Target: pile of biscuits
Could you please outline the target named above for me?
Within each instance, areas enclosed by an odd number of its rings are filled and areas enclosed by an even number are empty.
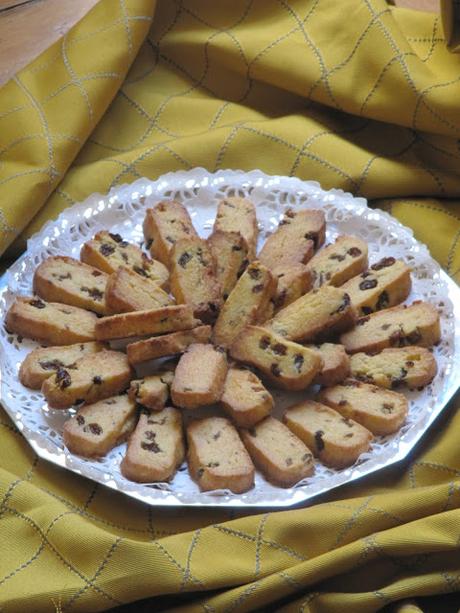
[[[272,484],[289,488],[314,472],[314,459],[336,469],[350,466],[369,449],[374,436],[396,433],[404,423],[409,405],[405,396],[393,390],[400,385],[418,389],[430,383],[438,369],[430,348],[440,341],[440,319],[433,305],[419,301],[402,306],[411,289],[411,271],[404,262],[389,256],[369,265],[367,244],[355,236],[341,236],[325,247],[325,218],[322,210],[286,210],[277,228],[257,254],[258,227],[254,205],[247,198],[229,197],[219,201],[213,230],[208,240],[200,239],[183,204],[168,199],[147,210],[143,228],[149,257],[139,247],[108,231],[99,232],[81,248],[81,261],[63,256],[49,257],[35,269],[32,297],[18,297],[7,313],[6,329],[44,344],[28,355],[18,371],[23,386],[41,390],[51,409],[78,408],[64,425],[63,439],[70,452],[87,457],[102,457],[121,441],[128,441],[120,472],[129,480],[146,483],[168,481],[187,457],[189,473],[203,491],[225,488],[239,494],[253,487],[256,466]],[[274,402],[270,387],[299,391],[321,386],[315,400],[305,399],[285,411],[282,420],[273,417]],[[218,409],[212,417],[196,418],[196,408],[211,405]],[[124,339],[124,350],[112,348],[120,339]],[[136,368],[149,373],[146,377],[136,376]]]

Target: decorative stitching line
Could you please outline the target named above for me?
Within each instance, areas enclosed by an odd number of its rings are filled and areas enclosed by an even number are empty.
[[[186,570],[167,550],[160,542],[156,540],[157,541],[152,541],[152,545],[153,545],[159,549],[181,572],[183,577],[186,571]],[[201,580],[194,578],[190,571],[188,579],[192,582],[198,585],[203,586],[203,582]]]
[[[195,548],[201,533],[201,528],[195,531],[187,554],[185,571],[183,577],[179,590],[180,592],[184,591],[190,576],[190,571],[191,559],[194,548]]]
[[[229,606],[224,609],[225,613],[231,613],[236,610],[240,610],[237,608],[240,607],[243,603],[245,601],[251,596],[258,587],[257,583],[253,583],[247,587]]]
[[[336,538],[335,543],[328,549],[331,551],[336,548],[341,542],[345,536],[355,525],[362,511],[364,511],[374,496],[369,496],[360,506],[356,508],[352,515],[339,532]]]
[[[269,515],[267,512],[263,516],[259,524],[256,537],[256,541],[255,564],[255,577],[257,578],[260,574],[261,558],[260,560],[262,538],[266,522],[267,522]]]
[[[67,54],[66,48],[67,40],[67,33],[62,40],[61,48],[63,61],[66,68],[72,80],[72,84],[76,85],[82,96],[84,100],[88,110],[90,122],[93,123],[94,118],[94,114],[92,106],[87,92],[75,71],[73,69]]]
[[[125,0],[119,0],[120,7],[122,12],[122,17],[123,23],[127,38],[128,48],[130,55],[133,53],[133,47],[132,34],[127,17],[127,11],[126,7]]]
[[[268,546],[281,551],[285,553],[289,556],[301,561],[306,561],[308,558],[288,547],[275,542],[268,539],[261,539],[261,543]],[[217,530],[228,534],[232,536],[237,536],[242,539],[251,542],[256,542],[256,537],[241,531],[230,528],[216,524],[211,527]]]

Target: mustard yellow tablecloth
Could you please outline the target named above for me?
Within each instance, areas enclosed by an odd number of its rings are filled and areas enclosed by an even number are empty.
[[[103,0],[73,30],[0,90],[0,238],[4,264],[23,250],[26,237],[65,208],[95,191],[106,192],[111,186],[145,176],[154,178],[167,171],[194,167],[251,169],[318,180],[325,188],[339,187],[375,200],[409,227],[454,278],[460,279],[460,127],[460,56],[447,51],[439,16],[395,8],[381,0],[207,0],[127,0]],[[437,611],[460,602],[460,416],[456,414],[457,399],[406,463],[333,493],[308,508],[259,514],[187,509],[154,510],[39,460],[3,412],[0,416],[0,611],[99,611],[142,598],[158,597],[138,610],[235,611],[264,610],[349,613],[374,611],[409,598],[422,607],[435,601]],[[409,603],[397,610],[414,610]]]

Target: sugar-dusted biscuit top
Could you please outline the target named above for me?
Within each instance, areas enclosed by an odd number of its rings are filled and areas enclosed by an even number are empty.
[[[240,438],[237,431],[228,419],[220,417],[210,417],[203,419],[191,421],[187,427],[188,451],[188,463],[190,475],[197,483],[202,491],[206,491],[218,489],[227,489],[235,493],[244,493],[253,487],[255,473],[253,463]]]
[[[228,367],[225,352],[209,344],[196,343],[191,345],[181,357],[175,371],[174,379],[171,388],[171,397],[175,405],[184,408],[194,409],[200,406],[209,405],[219,401],[222,395]]]
[[[218,205],[213,231],[236,232],[240,233],[247,245],[249,261],[255,258],[257,246],[258,228],[257,224],[256,211],[253,203],[246,198],[236,197],[228,197],[221,200]]]
[[[399,306],[383,310],[361,318],[357,320],[356,327],[342,335],[340,340],[348,353],[367,352],[378,352],[389,347],[400,347],[412,345],[430,347],[438,343],[441,337],[440,322],[439,314],[434,305],[420,301],[416,301],[410,306]]]
[[[350,360],[343,346],[339,344],[329,343],[325,343],[318,345],[308,345],[308,348],[318,353],[324,362],[321,370],[316,376],[314,380],[314,384],[319,384],[325,386],[330,386],[341,382],[350,375]]]
[[[108,276],[100,270],[67,256],[52,256],[42,262],[35,271],[33,281],[33,288],[35,293],[45,300],[63,303],[93,311],[99,314],[104,314],[106,310],[104,295]]]
[[[163,409],[169,399],[170,389],[174,376],[173,371],[165,371],[159,373],[147,376],[141,379],[132,380],[128,392],[128,396],[143,406],[156,411]]]
[[[336,410],[345,417],[353,419],[377,435],[387,435],[398,431],[405,421],[408,410],[408,401],[402,394],[358,381],[349,379],[339,385],[323,389],[317,397],[320,401]]]
[[[340,235],[332,244],[328,245],[315,254],[308,264],[308,267],[311,273],[313,282],[313,287],[317,288],[323,285],[330,285],[338,287],[344,284],[348,280],[364,271],[367,267],[368,263],[368,247],[366,243],[357,237],[345,235]]]
[[[105,350],[98,353],[88,355],[76,361],[71,368],[59,368],[54,375],[43,382],[42,391],[49,406],[56,409],[64,409],[80,402],[92,403],[117,394],[125,390],[129,385],[133,373],[124,353],[110,350]]]
[[[307,446],[282,423],[273,417],[267,417],[248,430],[244,429],[240,431],[243,442],[256,467],[260,470],[269,481],[281,487],[290,487],[314,473],[314,464],[312,455]]]
[[[227,232],[220,230],[215,230],[207,240],[216,265],[215,272],[216,276],[221,288],[223,300],[226,300],[249,263],[248,247],[246,242],[242,235],[238,232]]]
[[[350,303],[350,299],[347,293],[340,288],[326,286],[309,292],[278,312],[266,326],[278,334],[290,340],[299,341],[311,341],[319,337],[348,329],[355,323],[355,312]]]
[[[141,276],[129,268],[122,266],[108,278],[105,293],[106,308],[108,313],[118,313],[154,309],[159,308],[173,304],[172,298],[154,281],[146,277]]]
[[[135,430],[129,438],[126,454],[121,463],[120,468],[123,475],[129,480],[142,483],[169,481],[183,461],[185,456],[182,417],[180,411],[171,407],[167,407],[156,413],[142,412]]]
[[[150,259],[138,246],[125,240],[118,234],[111,233],[107,231],[100,231],[89,241],[85,242],[81,249],[80,256],[81,261],[94,267],[108,274],[116,272],[121,265],[128,268],[144,278],[150,279],[162,286],[167,282],[169,275],[167,268],[159,261]]]
[[[214,259],[206,241],[195,237],[179,239],[171,249],[170,260],[170,288],[178,304],[189,304],[193,309],[195,315],[205,323],[212,323],[218,315],[221,304],[221,289],[215,274],[215,264]]]
[[[226,378],[221,399],[221,405],[224,410],[237,426],[246,428],[250,428],[259,421],[270,414],[274,406],[273,398],[257,376],[248,369],[233,366],[229,368]]]
[[[229,346],[238,335],[246,326],[257,322],[275,293],[277,285],[276,280],[270,271],[258,261],[254,261],[247,268],[240,278],[221,309],[213,331],[213,341],[217,344],[225,347]]]
[[[237,360],[255,367],[276,386],[284,389],[295,390],[305,389],[320,371],[323,363],[318,353],[288,340],[262,327],[256,326],[249,326],[243,330],[230,347],[230,355]]]
[[[187,209],[179,202],[172,200],[166,200],[160,202],[153,207],[147,210],[143,225],[143,229],[147,247],[150,251],[152,257],[156,258],[166,266],[169,267],[170,252],[173,246],[177,241],[185,238],[198,237]]]
[[[282,418],[291,431],[299,437],[322,463],[333,468],[340,469],[354,464],[361,454],[369,450],[370,444],[373,438],[371,432],[355,421],[346,417],[327,406],[318,402],[306,400],[288,409]]]
[[[136,405],[128,396],[123,394],[98,401],[92,404],[88,404],[80,408],[75,415],[65,422],[63,432],[64,443],[71,452],[85,457],[104,456],[114,447],[125,440],[135,425]]]
[[[60,303],[48,302],[36,297],[18,297],[8,311],[5,320],[6,330],[50,345],[64,345],[94,340],[97,316],[93,313],[83,309]]]
[[[359,315],[365,315],[400,304],[408,297],[411,289],[411,283],[410,268],[402,261],[389,256],[374,264],[367,270],[346,282],[341,288],[349,294],[352,306],[357,310]]]
[[[32,389],[41,389],[42,382],[50,377],[60,368],[68,368],[73,366],[77,360],[86,355],[99,352],[106,348],[104,344],[96,342],[88,342],[62,346],[58,346],[42,348],[37,348],[30,352],[22,363],[19,372],[19,379],[23,385]]]

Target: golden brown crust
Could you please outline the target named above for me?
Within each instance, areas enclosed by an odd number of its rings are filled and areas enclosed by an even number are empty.
[[[219,202],[215,221],[213,231],[236,232],[240,233],[245,241],[247,247],[249,262],[255,258],[257,246],[258,228],[255,208],[253,203],[249,199],[238,197],[227,197]]]
[[[350,360],[342,345],[330,343],[324,343],[320,345],[311,345],[307,347],[319,353],[323,361],[323,365],[321,371],[316,376],[313,383],[325,386],[331,386],[339,383],[349,376],[350,370]]]
[[[340,235],[333,244],[328,245],[315,254],[308,264],[308,268],[312,276],[313,287],[318,288],[324,285],[340,286],[353,277],[358,275],[366,269],[368,264],[368,248],[366,243],[355,236]]]
[[[173,371],[165,371],[160,373],[148,376],[141,379],[132,380],[128,392],[129,397],[141,405],[155,411],[159,411],[163,409],[169,399],[170,389],[174,376]]]
[[[312,286],[312,278],[310,270],[303,264],[297,264],[293,265],[279,266],[272,271],[278,282],[276,294],[273,300],[275,310],[279,310],[287,306],[308,292]]]
[[[222,297],[225,301],[249,263],[248,248],[245,240],[239,232],[227,232],[216,229],[207,240],[210,249],[216,265],[215,272],[217,280],[221,288]]]
[[[273,398],[257,376],[249,370],[235,367],[229,368],[225,382],[221,399],[221,407],[238,427],[249,428],[270,414],[274,406]]]
[[[107,312],[111,314],[144,310],[155,309],[173,304],[173,300],[168,295],[156,282],[141,276],[127,267],[120,267],[116,272],[109,276],[105,292],[105,299]]]
[[[182,353],[192,344],[197,343],[207,343],[211,335],[211,326],[207,326],[203,325],[189,330],[184,330],[150,338],[127,345],[127,354],[129,362],[134,365],[149,360]]]

